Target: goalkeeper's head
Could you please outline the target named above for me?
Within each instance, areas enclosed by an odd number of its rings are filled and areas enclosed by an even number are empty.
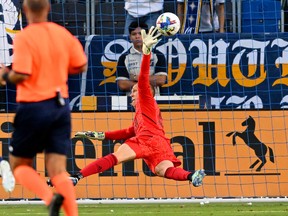
[[[136,105],[138,98],[138,84],[136,83],[132,88],[130,95],[131,97],[131,104],[135,109]],[[150,89],[153,96],[154,98],[155,94],[155,90],[154,87],[150,84]]]

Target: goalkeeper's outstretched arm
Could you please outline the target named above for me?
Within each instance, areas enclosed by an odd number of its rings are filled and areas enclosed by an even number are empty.
[[[124,129],[112,131],[103,132],[89,131],[82,131],[76,132],[75,137],[86,138],[94,140],[99,140],[101,141],[105,139],[114,140],[120,140],[124,139],[125,140],[134,136],[135,136],[134,128],[132,125],[131,127]]]
[[[143,29],[141,30],[141,34],[143,42],[143,44],[142,48],[143,54],[148,55],[151,53],[151,50],[153,46],[154,45],[159,41],[157,40],[161,37],[161,33],[157,32],[157,27],[156,29],[153,25],[149,30],[148,34],[145,33],[147,32]]]
[[[79,137],[91,139],[96,140],[104,140],[105,138],[105,134],[104,132],[88,131],[78,131],[80,132],[76,132],[75,137]]]

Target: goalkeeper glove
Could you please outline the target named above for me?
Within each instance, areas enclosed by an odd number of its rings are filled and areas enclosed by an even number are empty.
[[[145,55],[149,55],[151,51],[152,46],[156,44],[158,41],[158,39],[161,35],[161,33],[155,33],[157,32],[157,28],[156,28],[153,26],[152,26],[149,31],[147,35],[146,32],[143,28],[141,31],[142,41],[143,41],[142,50]]]
[[[75,135],[75,137],[79,137],[86,138],[94,140],[99,140],[101,141],[105,139],[105,133],[103,132],[87,131],[79,131],[81,132],[77,132]]]

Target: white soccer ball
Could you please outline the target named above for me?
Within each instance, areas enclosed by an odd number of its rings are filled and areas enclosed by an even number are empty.
[[[165,12],[158,17],[156,22],[156,26],[158,30],[162,35],[167,36],[172,36],[176,34],[179,31],[180,27],[180,21],[178,17],[178,16],[173,13],[169,12]]]

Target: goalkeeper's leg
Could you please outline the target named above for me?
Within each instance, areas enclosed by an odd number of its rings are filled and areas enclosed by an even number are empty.
[[[126,161],[135,159],[136,155],[136,154],[132,148],[130,148],[130,146],[125,143],[118,148],[118,149],[115,153],[107,155],[101,158],[100,158],[89,164],[81,170],[75,175],[73,175],[69,177],[75,186],[79,181],[81,179],[85,177],[87,177],[91,175],[106,171],[107,170],[118,164]],[[50,180],[48,180],[47,183],[48,185],[53,186]]]
[[[81,170],[80,171],[80,172],[73,176],[71,177],[74,177],[78,179],[78,181],[83,178],[91,175],[106,171],[114,166],[118,163],[118,160],[114,154],[110,154],[100,158],[93,162],[89,164]]]
[[[117,159],[113,154],[109,154],[109,155],[103,157],[89,164],[81,170],[76,174],[69,177],[68,177],[72,182],[75,187],[79,181],[79,180],[85,177],[102,172],[109,169],[117,164],[118,160]],[[48,185],[52,187],[54,186],[50,179],[48,179],[47,182]]]
[[[197,170],[194,173],[190,172],[187,171],[181,168],[171,167],[169,167],[166,171],[164,177],[170,179],[181,181],[189,180],[194,187],[198,187],[202,185],[203,184],[203,180],[206,175],[204,170],[203,169]]]
[[[190,181],[191,183],[194,187],[198,187],[202,185],[203,181],[203,180],[206,175],[203,169],[195,171],[194,173],[190,172],[178,167],[174,167],[174,165],[171,161],[167,160],[165,160],[161,162],[155,167],[155,171],[158,176],[167,178],[168,179],[173,179],[179,181]]]

